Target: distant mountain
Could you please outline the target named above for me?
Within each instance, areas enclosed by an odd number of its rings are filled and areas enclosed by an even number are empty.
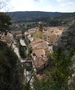
[[[41,18],[46,17],[52,17],[61,16],[62,14],[63,13],[55,12],[48,12],[34,11],[27,11],[23,12],[22,10],[22,12],[20,11],[18,12],[11,12],[7,13],[12,16],[11,17],[15,20],[29,20]]]

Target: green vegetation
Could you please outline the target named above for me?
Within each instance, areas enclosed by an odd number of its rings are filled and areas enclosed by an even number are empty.
[[[34,89],[37,90],[74,90],[75,85],[73,84],[75,83],[71,83],[69,86],[68,83],[69,79],[71,79],[71,77],[74,72],[72,66],[72,61],[71,59],[74,53],[74,52],[75,51],[71,50],[68,55],[66,55],[63,53],[65,52],[60,49],[56,50],[58,51],[52,53],[48,53],[47,56],[50,61],[51,57],[53,60],[52,64],[53,64],[52,68],[49,69],[51,70],[46,71],[46,73],[42,79],[40,80],[38,80],[35,76],[34,85]],[[31,84],[27,83],[24,85],[26,86],[22,85],[23,80],[22,82],[23,76],[23,70],[17,56],[15,54],[11,49],[12,48],[6,47],[8,46],[4,43],[0,41],[0,90],[31,90],[30,85]],[[15,26],[14,30],[16,30],[21,29],[24,33],[24,31],[29,29],[30,28],[37,26],[36,24],[38,23],[35,23],[41,21],[43,22],[45,26],[57,26],[68,25],[74,20],[75,14],[75,13],[73,14],[64,14],[59,17],[42,17],[34,19],[26,20],[26,24],[24,20],[20,22],[18,22],[15,24],[14,23],[13,28],[14,26],[15,25]],[[0,31],[6,31],[4,30],[9,29],[9,27],[11,24],[11,20],[10,16],[4,13],[0,13]],[[27,45],[26,47],[23,47],[19,44],[21,43],[18,43],[19,51],[22,58],[30,57],[28,56],[30,55],[32,51],[30,47],[28,47],[29,45],[29,41],[27,39],[25,40]],[[40,31],[36,32],[33,36],[33,38],[37,38],[44,39],[43,33]],[[24,35],[23,38],[24,40]],[[15,29],[16,28],[18,29]]]
[[[10,23],[11,19],[10,16],[4,13],[1,13],[0,11],[0,31],[6,31],[4,30],[9,29],[9,25],[11,25],[11,21]]]
[[[3,90],[22,90],[22,86],[24,85],[22,85],[23,71],[18,59],[14,52],[8,47],[7,46],[6,44],[0,41],[0,89]]]
[[[68,81],[70,77],[71,79],[71,77],[74,72],[72,68],[72,60],[71,59],[74,53],[73,49],[72,51],[71,49],[68,55],[65,55],[63,51],[60,50],[62,49],[58,49],[57,52],[55,52],[53,56],[54,56],[54,60],[55,66],[52,67],[51,71],[50,75],[51,73],[51,89],[54,90],[69,90]],[[71,89],[70,88],[70,90],[71,90]]]
[[[33,37],[34,39],[37,38],[44,39],[44,37],[43,32],[39,31],[35,33],[34,33]]]
[[[41,80],[40,81],[36,78],[35,77],[34,86],[35,90],[71,90],[70,84],[69,86],[68,84],[69,78],[71,78],[71,77],[74,72],[72,68],[72,60],[71,59],[74,53],[72,49],[68,55],[65,55],[63,51],[59,49],[57,51],[53,53],[53,63],[54,63],[51,69],[49,70],[51,71],[46,72],[46,73],[45,77]]]
[[[26,83],[23,88],[23,90],[32,90],[29,83]]]
[[[23,30],[23,32],[29,30],[27,29],[33,28],[38,26],[38,22],[41,21],[42,21],[44,27],[45,25],[46,27],[49,26],[69,26],[75,18],[75,13],[61,13],[53,12],[55,13],[49,12],[39,12],[36,11],[32,12],[15,12],[14,18],[13,16],[12,21],[13,22],[12,27],[11,25],[12,30]],[[12,16],[14,13],[14,12],[8,12],[10,13],[8,14]]]

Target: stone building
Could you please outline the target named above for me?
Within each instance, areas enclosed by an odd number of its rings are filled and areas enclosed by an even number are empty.
[[[41,21],[38,23],[38,27],[39,31],[41,31],[42,33],[43,29],[43,25]]]
[[[44,40],[47,41],[50,45],[54,45],[53,44],[57,37],[55,34],[46,33],[45,35],[44,33]]]
[[[46,54],[48,51],[48,46],[45,40],[38,38],[36,38],[36,39],[32,41],[30,45],[31,45],[33,51],[41,49],[44,49]]]
[[[45,54],[44,50],[40,49],[41,50],[37,50],[31,54],[33,61],[32,59],[33,64],[35,67],[37,73],[38,73],[48,65],[48,59]]]

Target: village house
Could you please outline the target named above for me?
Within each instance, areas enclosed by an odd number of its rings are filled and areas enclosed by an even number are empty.
[[[22,39],[22,34],[17,34],[16,37],[16,39],[20,39],[18,40]]]
[[[38,72],[44,68],[48,65],[48,57],[47,59],[46,54],[48,51],[48,46],[46,42],[46,41],[43,40],[39,38],[36,38],[36,39],[32,41],[30,45],[32,49],[32,54],[31,55],[33,59],[32,61],[36,68],[37,73]]]
[[[44,35],[44,40],[46,41],[51,45],[53,45],[54,41],[55,43],[56,38],[57,38],[61,35],[63,30],[64,30],[64,28],[54,27],[47,27],[47,29],[43,31]]]
[[[31,36],[32,35],[37,31],[38,31],[37,27],[33,28],[32,28],[28,30],[28,32]]]
[[[42,49],[38,50],[37,50],[31,54],[33,60],[32,61],[34,66],[35,64],[36,72],[38,73],[48,65],[48,59],[45,54],[44,50],[40,50]]]
[[[31,54],[33,66],[35,66],[36,70],[34,70],[38,73],[48,65],[48,59],[46,55],[47,53],[51,51],[52,53],[52,46],[56,39],[57,38],[60,36],[63,30],[64,29],[62,29],[58,27],[43,27],[42,22],[39,22],[38,25],[38,27],[30,29],[26,32],[24,34],[27,39],[31,42],[29,46],[32,48],[32,53]],[[42,38],[40,38],[40,35],[44,37]],[[41,31],[42,34],[40,34]]]
[[[42,22],[39,22],[38,25],[38,27],[32,28],[25,32],[24,35],[27,43],[29,44],[29,42],[31,42],[36,38],[43,37],[43,31],[42,33],[43,29]]]
[[[34,39],[30,44],[31,48],[32,46],[32,51],[39,50],[40,49],[44,49],[45,53],[49,52],[48,51],[48,46],[45,40],[38,38]]]
[[[13,41],[13,34],[7,31],[7,33],[0,34],[0,40],[6,43],[7,43],[8,46],[12,46],[11,45]]]
[[[32,43],[33,39],[30,33],[26,31],[24,34],[26,44],[29,45],[30,43],[31,41]]]
[[[29,30],[25,32],[24,35],[28,36],[26,35],[32,35],[37,32],[39,31],[43,31],[43,26],[41,20],[38,24],[38,27],[33,28],[29,29],[27,29]]]
[[[53,44],[57,37],[55,34],[51,34],[47,32],[44,34],[44,40],[50,44],[48,45],[53,45]]]
[[[39,22],[38,23],[38,27],[32,28],[28,30],[28,33],[32,35],[37,32],[40,31],[42,32],[43,30],[43,26],[41,21]]]
[[[64,29],[64,27],[59,27],[61,26],[55,27],[43,27],[43,25],[41,21],[38,23],[38,27],[30,29],[26,32],[25,31],[25,35],[28,35],[26,36],[30,35],[35,39],[36,38],[40,38],[45,40],[49,45],[53,45],[54,41],[55,43],[56,38],[58,38],[62,33]]]
[[[12,35],[15,35],[15,39],[22,39],[22,31],[20,30],[16,31],[10,31],[14,34]]]
[[[15,34],[18,35],[16,34],[21,34],[22,33],[21,30],[17,30],[15,31],[11,31],[11,33]]]

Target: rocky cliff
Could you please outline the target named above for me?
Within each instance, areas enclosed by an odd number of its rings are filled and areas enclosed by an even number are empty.
[[[75,53],[75,23],[74,21],[69,27],[65,30],[64,31],[60,37],[56,40],[53,46],[53,51],[55,51],[60,48],[60,49],[64,50],[65,55],[68,54],[71,49],[73,49]],[[73,62],[73,68],[75,68],[75,54],[74,54],[72,58]]]
[[[53,46],[53,50],[55,51],[59,48],[60,48],[66,52],[67,52],[71,49],[74,49],[75,51],[75,22],[74,22],[65,30],[64,31],[60,37],[56,40]]]

